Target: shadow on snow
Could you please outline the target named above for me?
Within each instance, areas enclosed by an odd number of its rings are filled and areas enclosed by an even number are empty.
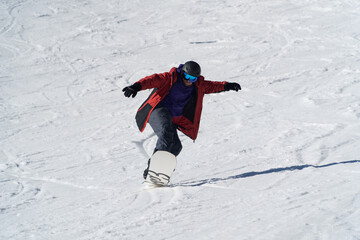
[[[258,172],[254,171],[240,174],[223,178],[211,178],[202,180],[192,181],[175,184],[172,185],[174,186],[193,187],[205,185],[204,184],[214,183],[222,181],[228,181],[226,180],[245,178],[252,177],[260,175],[289,171],[302,170],[308,168],[322,168],[343,164],[347,164],[360,163],[360,160],[351,160],[349,161],[336,162],[323,165],[308,165],[310,164],[286,167],[280,168],[274,168],[267,170]]]

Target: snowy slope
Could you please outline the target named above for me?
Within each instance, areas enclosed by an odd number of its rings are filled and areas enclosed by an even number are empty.
[[[2,0],[0,7],[0,239],[279,239],[360,239],[360,4],[359,0],[259,1],[213,0],[169,1],[81,0]],[[195,144],[182,134],[183,150],[179,157],[171,188],[143,189],[142,172],[157,140],[149,127],[141,134],[137,129],[134,118],[137,109],[148,96],[149,91],[140,92],[133,100],[122,96],[122,88],[152,73],[165,71],[188,60],[195,60],[201,64],[203,74],[208,80],[235,81],[242,85],[243,91],[206,95],[199,136]]]

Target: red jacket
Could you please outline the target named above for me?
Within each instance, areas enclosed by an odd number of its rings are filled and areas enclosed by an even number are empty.
[[[194,140],[196,139],[198,133],[201,115],[203,98],[205,94],[220,92],[224,91],[224,86],[226,82],[217,82],[204,80],[204,76],[200,76],[196,82],[193,96],[184,108],[182,116],[172,118],[173,122],[177,125],[179,130]],[[178,79],[177,68],[174,67],[168,72],[160,74],[154,74],[139,80],[137,83],[141,84],[142,90],[155,88],[150,95],[141,106],[138,110],[136,116],[136,120],[138,127],[141,132],[144,130],[146,125],[153,110],[165,97],[169,92],[174,83],[178,80],[182,80],[183,79]]]

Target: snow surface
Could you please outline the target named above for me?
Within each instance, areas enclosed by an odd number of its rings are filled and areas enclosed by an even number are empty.
[[[267,239],[360,239],[360,0],[256,0],[191,0],[187,1],[133,0],[1,0],[0,8],[0,239]],[[201,63],[203,75],[210,80],[237,82],[242,85],[243,91],[206,95],[199,135],[195,143],[182,134],[183,149],[170,188],[145,189],[141,174],[157,140],[149,127],[141,134],[137,129],[134,118],[137,109],[151,91],[142,91],[133,99],[123,97],[122,88],[150,74],[164,72],[188,59]]]

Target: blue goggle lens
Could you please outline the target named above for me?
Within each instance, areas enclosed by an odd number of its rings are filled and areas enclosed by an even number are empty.
[[[184,77],[185,79],[190,81],[191,82],[196,82],[198,79],[198,77],[195,77],[188,74],[184,72]]]

